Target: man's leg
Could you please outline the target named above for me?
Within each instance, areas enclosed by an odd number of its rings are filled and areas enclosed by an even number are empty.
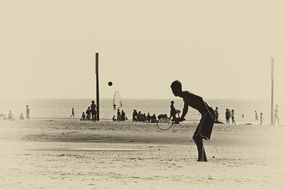
[[[207,159],[205,151],[203,144],[203,139],[200,134],[201,127],[202,127],[205,121],[202,119],[201,119],[199,124],[194,133],[193,138],[194,141],[197,147],[198,155],[198,160],[196,161],[207,161]]]
[[[198,153],[198,160],[196,161],[207,161],[207,159],[205,151],[203,144],[203,140],[201,136],[197,135],[194,134],[193,137],[193,139],[197,147]]]

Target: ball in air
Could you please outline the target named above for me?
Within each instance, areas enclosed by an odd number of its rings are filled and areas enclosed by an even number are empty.
[[[108,86],[112,86],[113,84],[110,80],[108,83]]]

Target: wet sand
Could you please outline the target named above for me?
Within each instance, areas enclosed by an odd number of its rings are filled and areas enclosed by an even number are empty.
[[[5,121],[0,121],[0,179],[1,189],[112,189],[221,189],[284,189],[285,167],[284,161],[285,157],[284,141],[285,126],[225,125],[215,125],[211,140],[205,142],[208,159],[207,163],[196,162],[197,152],[191,137],[197,125],[187,123],[174,127],[167,131],[161,131],[153,124],[149,124],[126,122],[112,122],[108,121],[96,122],[60,119],[62,120]]]

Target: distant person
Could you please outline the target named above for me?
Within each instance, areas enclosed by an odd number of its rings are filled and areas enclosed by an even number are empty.
[[[140,110],[137,115],[137,121],[142,121],[142,114]]]
[[[146,114],[144,112],[141,116],[141,118],[142,122],[146,122]]]
[[[156,123],[157,122],[157,118],[155,114],[154,113],[151,117],[151,123]]]
[[[274,125],[276,125],[276,120],[277,122],[278,126],[279,124],[279,116],[278,112],[279,112],[277,103],[274,111]]]
[[[182,85],[180,81],[177,80],[173,82],[172,81],[171,88],[174,95],[182,98],[184,102],[183,112],[182,113],[181,118],[179,118],[179,121],[184,121],[189,108],[189,106],[195,109],[200,112],[202,118],[201,119],[194,133],[193,138],[194,141],[197,147],[198,155],[198,160],[196,161],[202,161],[206,162],[207,160],[206,153],[203,144],[203,139],[207,139],[206,140],[210,139],[211,134],[214,123],[215,118],[214,117],[214,111],[203,99],[203,98],[187,91],[182,91]]]
[[[97,110],[96,105],[94,101],[91,101],[91,107],[90,105],[91,111],[90,109],[91,115],[91,119],[94,121],[98,120],[97,119]]]
[[[126,115],[123,109],[121,112],[121,120],[124,121],[126,120]]]
[[[219,123],[219,116],[218,107],[216,107],[215,112],[215,123]]]
[[[120,109],[118,109],[117,112],[117,121],[121,121],[121,116]]]
[[[116,121],[116,119],[115,115],[113,115],[112,120],[112,121]]]
[[[174,101],[171,101],[170,104],[170,115],[169,119],[171,119],[176,122],[178,123],[179,122],[175,120],[177,120],[176,114],[178,114],[178,118],[179,116],[180,110],[175,109],[174,105]]]
[[[228,125],[230,123],[231,113],[229,109],[227,107],[226,110],[225,114],[226,122]]]
[[[20,120],[24,120],[24,116],[23,113],[21,113],[19,118]]]
[[[8,119],[10,120],[14,120],[14,117],[11,110],[9,110],[9,112],[7,116]]]
[[[91,110],[89,106],[86,111],[86,120],[90,120],[91,118]]]
[[[75,118],[75,113],[74,108],[72,108],[70,118]]]
[[[255,109],[255,120],[257,124],[259,120],[257,111]]]
[[[28,105],[26,105],[26,120],[30,120],[30,109]]]
[[[151,122],[151,117],[149,112],[146,117],[146,122]]]
[[[235,119],[235,114],[233,109],[231,113],[232,124],[236,124]]]
[[[132,121],[134,121],[132,122],[137,121],[137,114],[138,116],[137,110],[134,109],[133,112],[132,117]]]
[[[83,111],[80,119],[81,120],[85,120],[86,118],[86,116],[84,112]]]
[[[260,116],[260,125],[264,124],[263,123],[263,113],[261,111]]]

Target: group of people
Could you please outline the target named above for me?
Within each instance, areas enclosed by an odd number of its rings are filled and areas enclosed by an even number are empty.
[[[230,124],[230,119],[231,121],[232,124],[236,124],[235,119],[235,113],[234,109],[230,110],[231,109],[226,108],[225,115],[226,123],[229,124]],[[216,107],[214,111],[215,115],[214,113],[214,122],[217,123],[224,123],[219,120],[219,114],[218,107]]]
[[[87,109],[86,112],[82,112],[82,114],[80,120],[90,120],[94,121],[98,120],[98,116],[97,107],[94,101],[92,99],[91,104]],[[75,117],[74,114],[74,107],[72,110],[72,114],[71,116]]]
[[[146,114],[147,113],[143,113],[140,111],[138,111],[134,109],[133,112],[132,117],[132,121],[135,122],[144,122],[153,123],[157,122],[157,116],[154,114],[150,115],[150,113]]]
[[[233,123],[231,124],[236,124],[235,119],[235,111],[233,109],[231,110],[227,108],[226,109],[225,115],[226,123],[228,124]],[[257,124],[262,125],[264,120],[264,116],[262,112],[258,113],[255,109],[255,120]],[[272,124],[277,125],[275,124],[279,125],[279,116],[278,112],[279,112],[277,103],[274,110],[274,123]],[[219,121],[219,116],[218,107],[216,107],[215,112],[215,123],[221,123],[223,122]],[[244,114],[242,114],[242,119],[244,116]],[[231,119],[231,123],[230,121]]]
[[[231,110],[227,108],[226,109],[225,115],[226,123],[229,124],[230,123],[230,119],[232,124],[236,124],[235,119],[235,113],[233,109]]]
[[[264,120],[263,116],[263,113],[261,112],[258,118],[258,114],[256,110],[255,111],[255,122],[256,120],[257,124],[262,125],[263,123],[263,118]]]
[[[7,118],[5,114],[0,114],[0,118],[3,120],[16,120],[16,117],[15,119],[13,112],[12,114],[12,110],[9,110],[8,115],[7,113]],[[26,105],[26,120],[30,120],[30,110],[29,105]],[[22,112],[19,117],[20,120],[25,120],[24,114]]]
[[[273,120],[274,118],[273,123],[275,125],[280,125],[279,113],[279,109],[277,103],[274,110]],[[256,120],[257,124],[261,125],[263,124],[264,116],[263,118],[263,114],[262,111],[259,115],[259,116],[258,118],[258,114],[256,110],[255,111],[255,122]]]
[[[114,115],[112,119],[114,121],[124,121],[128,120],[128,119],[125,112],[123,111],[125,110],[120,111],[120,109],[117,109],[117,117]]]
[[[175,109],[174,105],[174,101],[171,101],[170,104],[170,117],[167,116],[167,114],[159,114],[157,117],[156,114],[152,114],[152,115],[149,113],[143,113],[134,109],[133,112],[132,117],[132,121],[136,122],[140,122],[155,123],[159,120],[165,118],[171,119],[175,121],[179,118],[180,110]]]

